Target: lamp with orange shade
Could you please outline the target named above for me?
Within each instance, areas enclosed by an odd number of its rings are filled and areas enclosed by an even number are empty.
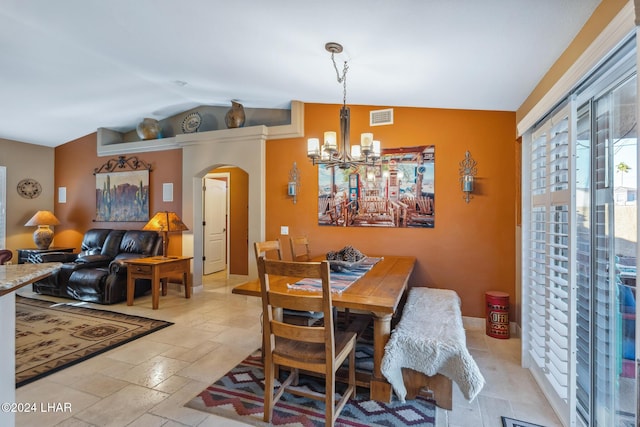
[[[38,249],[44,250],[48,249],[52,241],[54,233],[49,226],[61,225],[59,221],[51,211],[37,211],[34,215],[24,226],[36,226],[38,227],[33,234],[34,243]]]
[[[188,230],[188,227],[184,224],[180,218],[175,212],[162,211],[156,213],[143,228],[143,230],[151,230],[161,232],[163,241],[163,256],[167,258],[168,240],[168,233],[171,232],[183,231]]]

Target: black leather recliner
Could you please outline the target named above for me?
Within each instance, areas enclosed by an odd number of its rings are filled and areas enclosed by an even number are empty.
[[[90,229],[84,235],[80,253],[75,254],[56,252],[37,254],[30,262],[63,262],[62,267],[54,275],[33,283],[33,291],[41,294],[50,295],[103,304],[112,304],[126,300],[127,278],[127,266],[124,260],[158,255],[162,244],[161,236],[156,231],[131,230]],[[151,289],[150,280],[138,279],[135,284],[135,296],[143,295]]]

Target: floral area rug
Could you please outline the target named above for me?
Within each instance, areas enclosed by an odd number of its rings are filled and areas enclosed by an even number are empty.
[[[55,303],[47,301],[16,296],[16,388],[126,343],[171,325],[171,322],[162,321],[108,311],[74,306],[78,302],[64,303]]]
[[[271,424],[263,423],[264,374],[260,350],[251,355],[217,381],[184,405],[185,406],[255,426],[325,426],[324,402],[285,393],[274,408]],[[346,404],[335,424],[337,426],[363,427],[368,426],[418,426],[433,427],[435,423],[436,409],[433,402],[421,398],[403,403],[394,400],[389,404],[368,400],[369,390],[358,388],[357,396]],[[298,386],[317,391],[324,392],[324,381],[313,377],[301,375]],[[370,359],[370,354],[360,353],[358,359]]]

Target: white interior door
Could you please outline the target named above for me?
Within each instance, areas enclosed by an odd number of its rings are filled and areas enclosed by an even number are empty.
[[[220,271],[226,269],[227,227],[227,182],[222,180],[205,178],[204,229],[204,260],[203,271],[205,275]]]

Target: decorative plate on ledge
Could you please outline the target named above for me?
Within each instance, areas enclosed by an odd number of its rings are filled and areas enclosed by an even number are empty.
[[[197,132],[201,124],[202,118],[198,112],[194,112],[187,115],[184,119],[182,123],[182,129],[184,133],[192,133]]]

